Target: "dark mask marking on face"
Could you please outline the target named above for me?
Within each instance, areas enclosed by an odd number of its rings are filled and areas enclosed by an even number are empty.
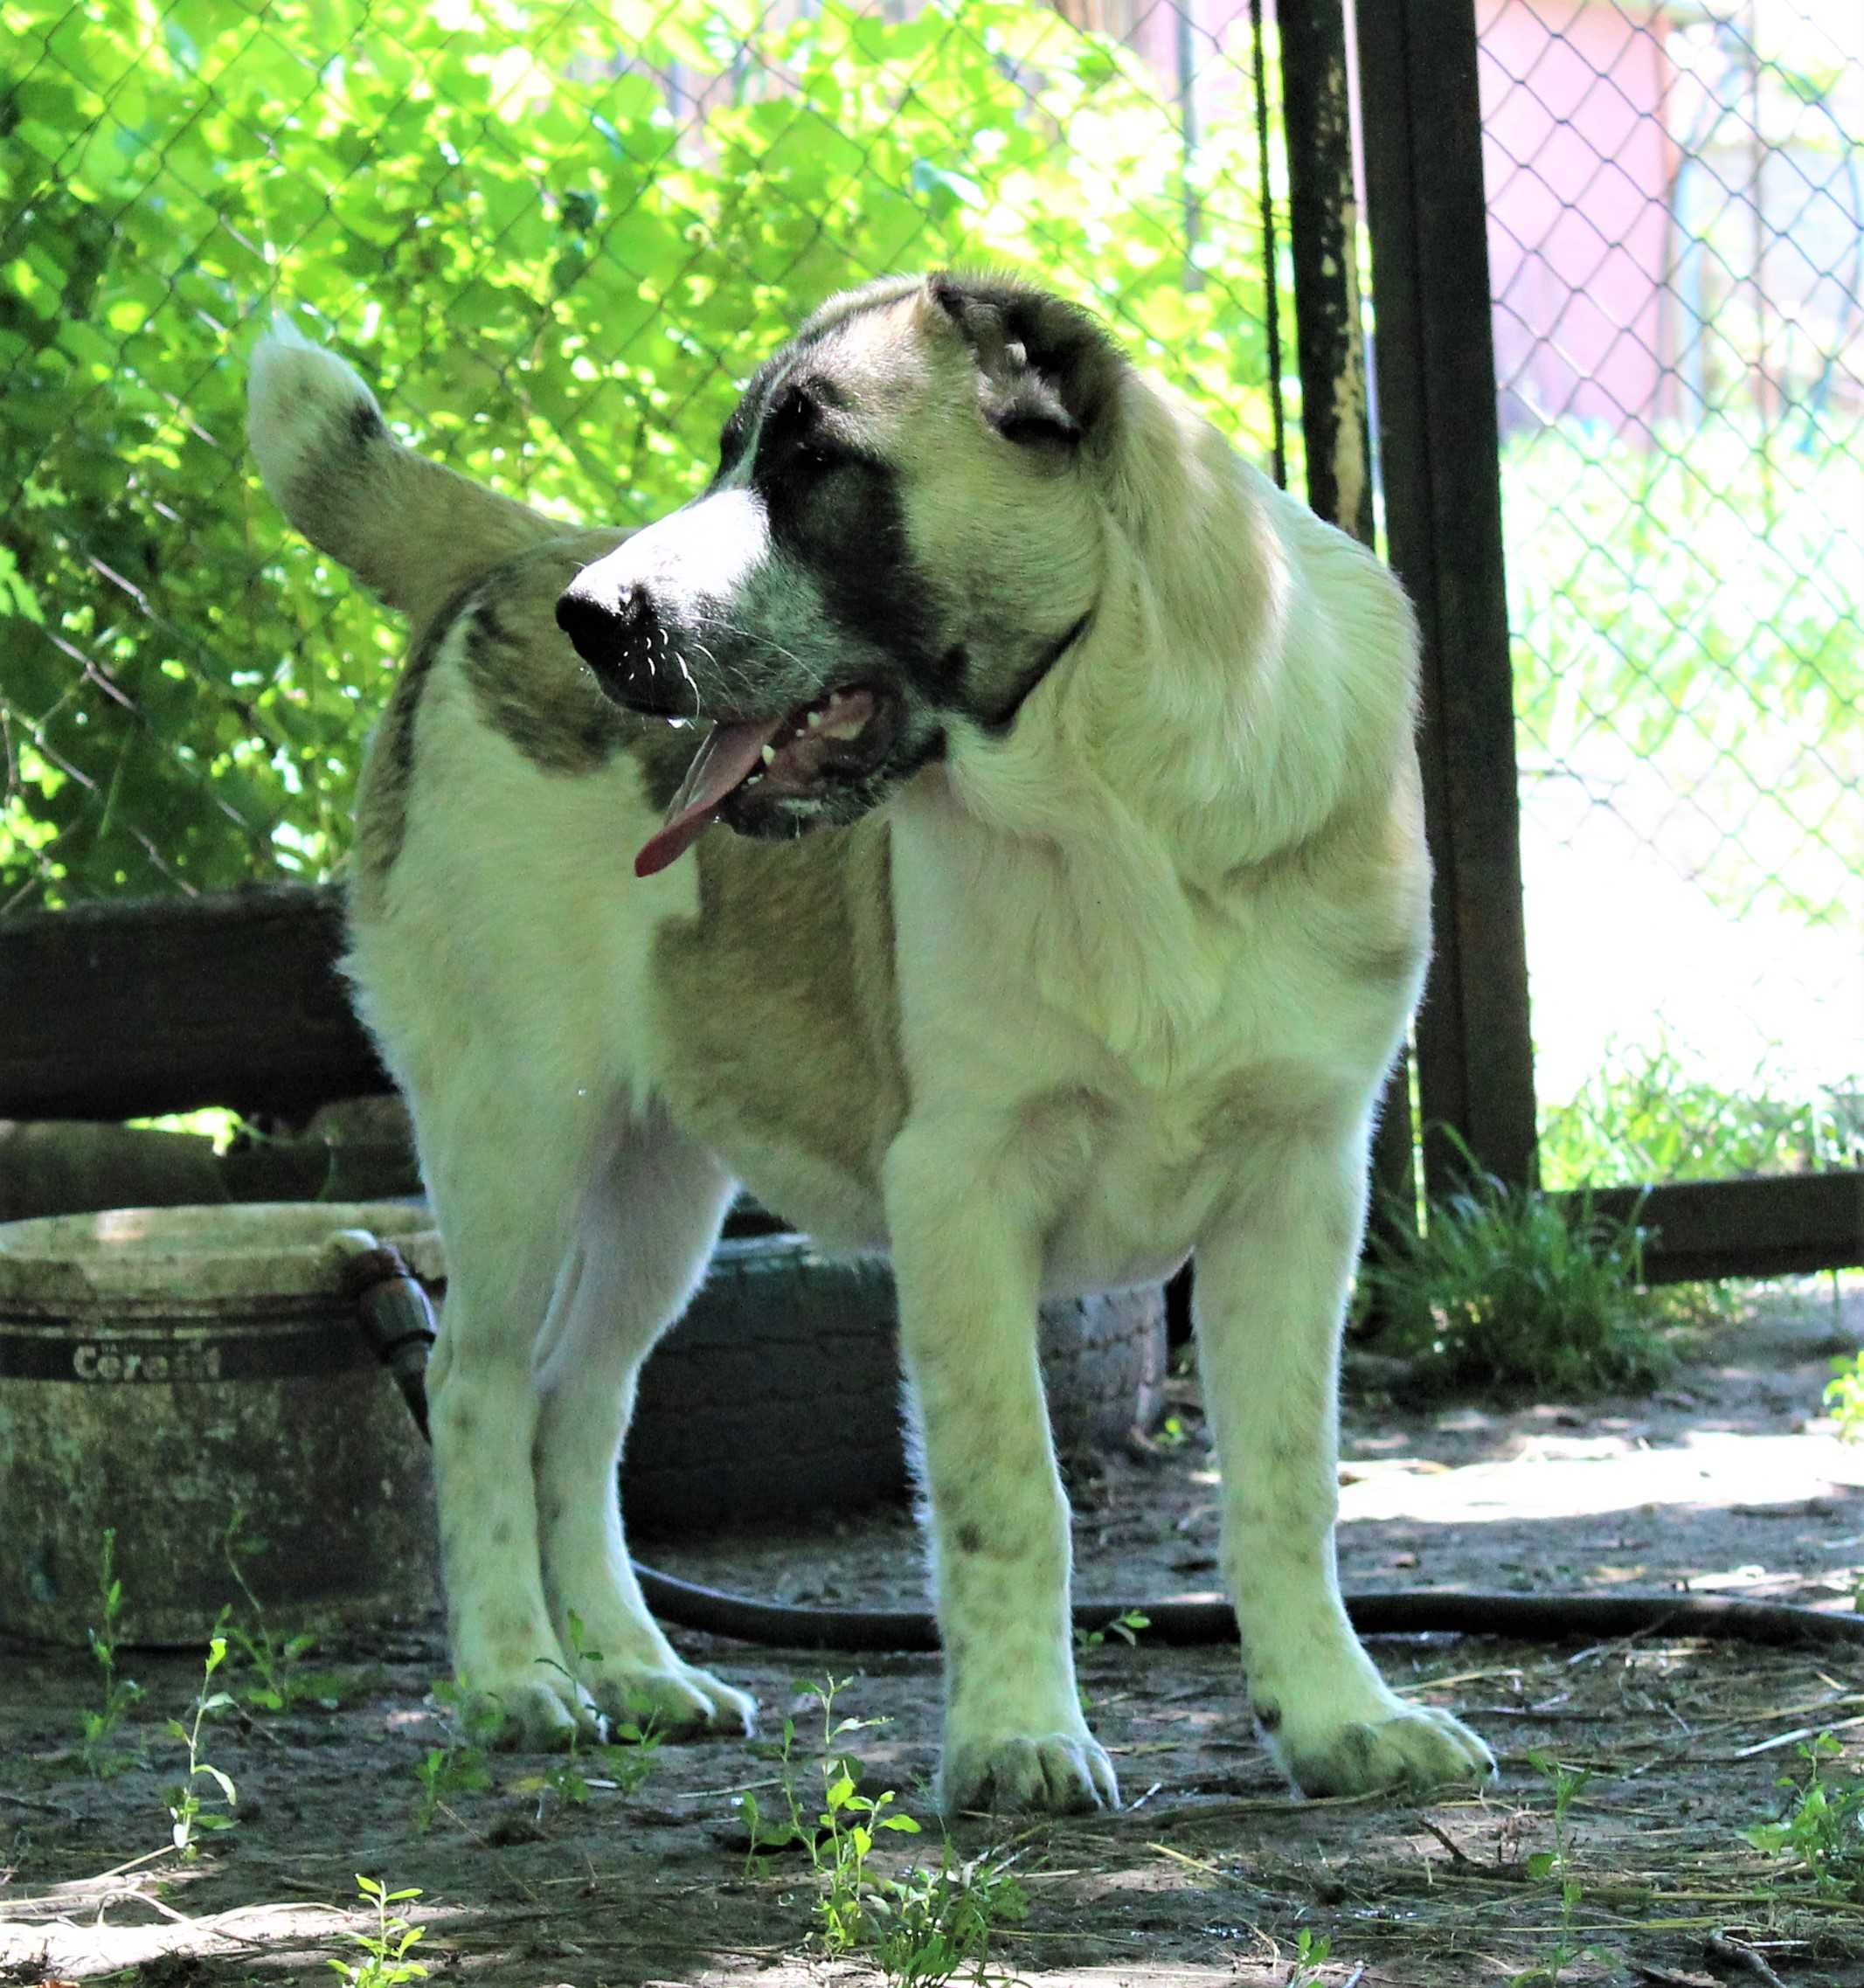
[[[807,568],[820,591],[828,617],[858,644],[885,655],[928,702],[949,703],[955,688],[940,665],[947,647],[939,640],[936,609],[926,581],[911,558],[896,471],[890,465],[836,440],[820,420],[798,411],[767,421],[759,440],[753,482],[766,501],[773,539],[785,555]]]

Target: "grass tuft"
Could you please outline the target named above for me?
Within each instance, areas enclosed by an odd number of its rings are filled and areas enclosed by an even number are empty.
[[[1456,1193],[1431,1205],[1421,1236],[1397,1223],[1361,1278],[1387,1321],[1377,1347],[1412,1361],[1407,1391],[1431,1396],[1480,1389],[1567,1396],[1646,1389],[1668,1374],[1675,1357],[1658,1328],[1663,1308],[1642,1285],[1642,1250],[1647,1235],[1634,1216],[1621,1222],[1598,1212],[1587,1193],[1561,1204],[1534,1190],[1507,1185],[1480,1169],[1463,1147],[1466,1182]]]

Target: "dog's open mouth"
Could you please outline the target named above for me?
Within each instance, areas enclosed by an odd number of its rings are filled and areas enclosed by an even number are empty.
[[[838,689],[772,720],[716,722],[700,745],[657,831],[636,855],[635,875],[648,877],[673,862],[733,803],[806,800],[834,780],[863,776],[879,765],[896,739],[901,719],[899,700],[890,694],[864,686]]]

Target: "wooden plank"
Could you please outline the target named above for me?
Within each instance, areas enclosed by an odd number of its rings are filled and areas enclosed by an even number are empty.
[[[1840,1169],[1828,1173],[1660,1184],[1642,1197],[1636,1188],[1598,1189],[1591,1198],[1597,1211],[1625,1221],[1636,1210],[1641,1225],[1655,1233],[1646,1251],[1645,1266],[1650,1282],[1667,1283],[1731,1276],[1776,1277],[1864,1264],[1864,1169]]]
[[[102,904],[16,915],[0,926],[0,1118],[119,1119],[211,1105],[297,1118],[332,1098],[385,1091],[390,1083],[354,1015],[336,965],[343,946],[341,894],[334,889],[288,886],[191,899]]]
[[[1431,1128],[1453,1127],[1487,1170],[1511,1182],[1532,1178],[1536,1140],[1520,855],[1513,696],[1503,569],[1499,461],[1474,17],[1467,0],[1359,0],[1355,10],[1374,280],[1378,420],[1389,555],[1417,606],[1425,661],[1421,755],[1432,859],[1436,959],[1416,1031],[1427,1184],[1434,1194],[1452,1187],[1459,1170],[1454,1149]]]

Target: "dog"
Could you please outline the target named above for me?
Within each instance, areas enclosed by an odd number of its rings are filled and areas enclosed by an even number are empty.
[[[362,1014],[408,1100],[451,1276],[428,1390],[453,1657],[465,1689],[499,1701],[521,1742],[546,1744],[646,1704],[663,1728],[749,1729],[752,1701],[677,1655],[645,1608],[626,1552],[615,1479],[641,1361],[689,1299],[738,1183],[831,1249],[890,1253],[946,1672],[940,1807],[1068,1812],[1119,1804],[1113,1767],[1085,1723],[1071,1666],[1070,1532],[1036,1357],[1040,1299],[1161,1279],[1190,1258],[1205,1405],[1223,1470],[1222,1546],[1255,1723],[1293,1784],[1313,1796],[1483,1779],[1494,1763],[1476,1734],[1389,1691],[1349,1626],[1334,1574],[1338,1340],[1364,1221],[1373,1114],[1426,970],[1429,879],[1414,744],[1417,637],[1403,590],[1371,555],[1277,488],[1080,309],[1013,279],[939,274],[878,281],[828,301],[750,379],[703,494],[641,531],[573,530],[425,461],[393,439],[368,387],[334,354],[275,334],[253,359],[249,434],[265,482],[294,525],[414,624],[413,645],[371,745],[359,798],[348,965]]]

